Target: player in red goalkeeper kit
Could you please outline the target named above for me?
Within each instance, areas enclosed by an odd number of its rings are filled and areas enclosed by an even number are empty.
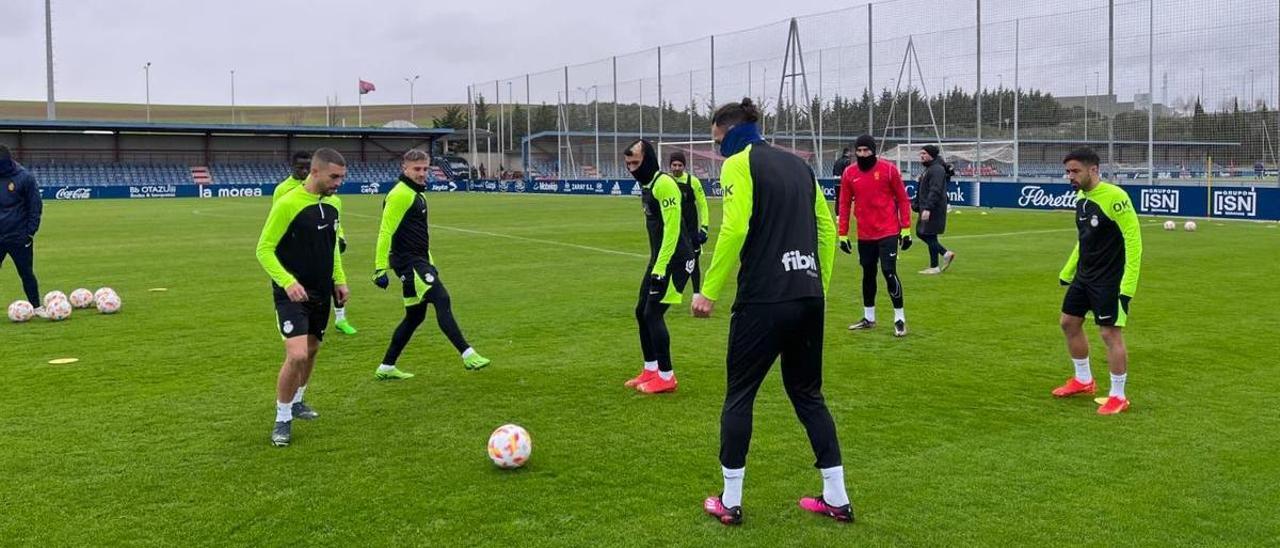
[[[849,330],[865,330],[875,327],[876,267],[879,262],[894,309],[894,333],[898,338],[907,335],[902,286],[896,268],[898,251],[911,247],[910,228],[910,204],[900,172],[893,163],[876,158],[876,141],[869,135],[862,135],[855,142],[855,163],[846,168],[842,176],[838,196],[838,231],[840,249],[847,254],[852,254],[853,246],[849,240],[850,212],[856,221],[857,251],[863,273],[862,288],[864,311],[863,319],[849,326]]]

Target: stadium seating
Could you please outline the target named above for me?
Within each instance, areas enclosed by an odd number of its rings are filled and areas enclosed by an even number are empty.
[[[214,163],[206,167],[181,164],[79,163],[37,163],[26,166],[43,186],[173,185],[212,184],[273,184],[288,176],[290,167],[286,163],[250,162],[246,163]],[[394,181],[401,174],[398,162],[355,162],[349,165],[347,181],[353,183],[385,183]],[[449,180],[444,169],[433,166],[430,175],[432,180]],[[207,172],[210,181],[196,182],[196,172],[202,180]]]
[[[27,166],[43,186],[96,186],[119,185],[154,185],[193,184],[190,166],[179,164],[148,164],[102,163],[85,164],[73,163],[40,163]]]

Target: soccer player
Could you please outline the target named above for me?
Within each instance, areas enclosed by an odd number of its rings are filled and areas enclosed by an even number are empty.
[[[709,219],[709,212],[704,189],[701,181],[685,168],[688,164],[684,152],[676,151],[671,154],[669,161],[670,175],[677,182],[682,196],[681,209],[683,220],[682,231],[693,239],[693,248],[694,266],[691,276],[694,295],[701,294],[702,278],[699,261],[703,246],[708,239]]]
[[[38,287],[38,281],[34,272],[34,237],[40,227],[43,206],[38,184],[34,176],[12,158],[9,148],[0,144],[0,267],[7,257],[12,257],[28,300],[35,307],[35,313],[41,317],[47,317]]]
[[[272,201],[276,201],[289,192],[302,186],[309,175],[311,154],[305,151],[298,151],[293,156],[291,175],[277,185],[273,192]],[[353,335],[357,333],[357,329],[346,320],[345,307],[334,300],[334,325],[339,331],[347,335]],[[343,229],[339,226],[338,237],[340,253],[345,253],[347,246]],[[341,200],[337,195],[330,196],[340,213],[342,207]]]
[[[672,304],[681,304],[684,287],[695,266],[692,239],[683,229],[682,198],[678,183],[669,175],[660,171],[660,162],[652,144],[645,140],[639,140],[626,147],[624,154],[625,166],[641,187],[643,208],[649,240],[650,258],[641,282],[635,311],[644,363],[642,373],[623,384],[644,393],[651,394],[674,392],[678,386],[670,353],[670,336],[663,316]]]
[[[389,286],[389,271],[401,280],[405,316],[393,333],[382,362],[375,372],[375,378],[381,380],[400,380],[412,378],[414,374],[399,370],[396,366],[398,358],[426,317],[428,304],[434,305],[439,327],[460,354],[466,370],[478,370],[488,366],[492,361],[477,353],[466,340],[453,315],[450,295],[440,278],[430,248],[427,201],[425,197],[427,173],[430,166],[430,155],[423,150],[411,149],[402,156],[402,174],[387,195],[384,201],[374,260],[374,283],[383,290]]]
[[[885,279],[894,310],[894,335],[901,338],[907,334],[905,319],[903,289],[896,269],[898,250],[907,250],[912,244],[910,233],[910,204],[900,172],[894,164],[877,158],[875,139],[869,135],[861,135],[855,142],[855,164],[849,166],[843,173],[838,194],[839,228],[839,246],[844,253],[852,254],[853,247],[848,238],[851,211],[856,221],[858,258],[862,269],[862,287],[864,318],[848,327],[851,331],[875,328],[876,268],[878,262]]]
[[[835,229],[826,200],[812,170],[800,158],[765,143],[756,124],[761,114],[750,99],[721,106],[713,117],[712,134],[726,160],[722,166],[723,219],[702,295],[693,297],[693,315],[709,318],[731,272],[738,266],[737,292],[732,309],[727,356],[727,389],[721,417],[720,459],[724,482],[722,494],[705,499],[704,510],[726,524],[740,524],[743,477],[752,430],[754,398],[773,363],[780,355],[783,386],[809,438],[824,485],[822,495],[799,499],[801,508],[849,523],[854,517],[843,480],[843,468],[836,428],[822,395],[822,359],[825,301],[835,256]]]
[[[289,446],[291,439],[293,418],[309,420],[318,416],[303,400],[329,320],[330,300],[345,304],[349,294],[338,248],[339,210],[333,197],[346,175],[346,163],[341,154],[332,149],[321,148],[310,159],[310,171],[302,187],[286,193],[273,203],[256,248],[257,258],[272,280],[279,332],[284,340],[286,356],[278,377],[276,419],[270,442],[276,446]]]
[[[1110,396],[1098,410],[1099,415],[1113,415],[1125,411],[1130,406],[1125,394],[1128,355],[1122,332],[1127,323],[1130,301],[1136,292],[1143,249],[1139,221],[1135,209],[1124,189],[1100,180],[1098,155],[1089,148],[1078,148],[1064,158],[1066,175],[1076,190],[1076,222],[1078,241],[1059,277],[1062,285],[1069,286],[1064,297],[1060,322],[1076,374],[1063,385],[1053,390],[1053,396],[1066,397],[1080,394],[1093,395],[1097,388],[1090,369],[1088,340],[1083,331],[1084,316],[1091,311],[1106,347],[1111,376]]]

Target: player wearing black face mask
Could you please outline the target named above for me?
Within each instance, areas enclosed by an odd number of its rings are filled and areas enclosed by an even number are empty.
[[[671,304],[680,304],[684,287],[694,266],[691,235],[684,232],[681,211],[681,193],[675,180],[660,170],[659,160],[652,144],[641,139],[628,147],[625,153],[625,164],[641,188],[643,207],[649,239],[650,259],[642,281],[635,311],[645,366],[639,375],[627,381],[625,385],[650,394],[673,392],[677,386],[670,354],[670,338],[663,316]]]

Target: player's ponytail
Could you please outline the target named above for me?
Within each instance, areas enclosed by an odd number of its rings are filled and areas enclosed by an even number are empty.
[[[728,103],[718,108],[713,116],[713,123],[719,127],[731,127],[743,123],[755,123],[759,121],[761,116],[758,108],[750,97],[746,97],[740,102],[732,103]]]

